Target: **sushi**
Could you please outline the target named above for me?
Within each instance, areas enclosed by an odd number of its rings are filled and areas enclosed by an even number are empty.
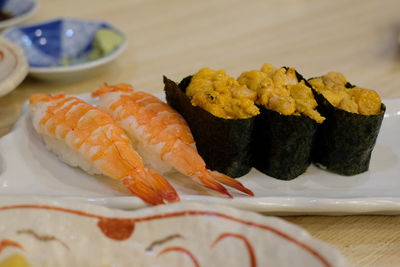
[[[67,97],[62,94],[55,95],[35,94],[30,99],[30,111],[34,128],[42,136],[47,148],[54,153],[63,161],[69,165],[80,168],[91,174],[101,174],[120,181],[131,192],[146,202],[154,205],[169,202],[179,201],[179,196],[173,187],[160,175],[153,170],[145,167],[139,154],[134,150],[130,141],[121,128],[114,122],[110,116],[80,99],[73,97]]]
[[[377,92],[355,86],[349,83],[342,73],[331,72],[323,76],[308,80],[314,90],[319,106],[318,110],[327,118],[318,131],[312,157],[317,166],[342,175],[354,175],[364,172],[368,170],[372,151],[375,145],[384,115],[385,111],[385,106],[382,102]]]
[[[218,172],[206,169],[206,164],[198,153],[196,147],[193,137],[185,121],[179,113],[153,95],[143,92],[134,90],[133,87],[127,84],[119,84],[112,86],[105,84],[91,95],[99,98],[97,106],[102,110],[106,112],[124,129],[138,151],[142,156],[145,162],[158,171],[164,173],[172,170],[176,170],[185,175],[190,177],[198,183],[206,187],[231,197],[231,195],[222,184],[228,185],[249,195],[253,195],[253,193],[239,182],[229,177]]]
[[[325,119],[316,109],[317,103],[314,97],[311,89],[301,75],[296,72],[294,68],[288,68],[284,67],[277,69],[268,64],[264,64],[260,70],[253,70],[242,73],[238,79],[239,83],[246,86],[253,91],[257,93],[257,97],[255,101],[260,110],[260,114],[257,118],[255,125],[253,147],[253,165],[260,171],[275,178],[283,180],[290,180],[295,178],[306,171],[311,162],[311,153],[314,137],[318,127]]]
[[[164,89],[168,104],[180,113],[188,123],[197,145],[198,152],[204,160],[208,169],[217,171],[225,174],[231,177],[239,177],[248,173],[252,167],[251,158],[251,144],[253,137],[253,132],[255,117],[259,114],[259,110],[254,103],[256,93],[241,85],[234,78],[229,76],[223,71],[217,71],[207,68],[203,68],[192,76],[187,77],[181,81],[179,85],[164,76]]]

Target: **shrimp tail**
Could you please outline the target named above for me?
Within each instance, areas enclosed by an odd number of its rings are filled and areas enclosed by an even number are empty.
[[[210,175],[219,182],[236,189],[248,195],[253,196],[254,196],[254,194],[250,189],[246,188],[243,184],[236,180],[223,174],[216,171],[210,171]]]
[[[227,190],[224,186],[220,184],[217,180],[212,177],[208,171],[203,171],[205,172],[198,172],[192,175],[191,174],[192,179],[206,187],[213,190],[226,195],[230,198],[234,198],[233,197]]]
[[[148,182],[152,185],[153,189],[166,200],[169,202],[176,202],[180,201],[179,195],[178,194],[172,185],[163,177],[152,169],[147,169],[147,178]]]
[[[129,176],[122,180],[123,184],[135,195],[140,198],[145,202],[152,205],[164,204],[163,197],[157,192],[145,181],[143,181]]]

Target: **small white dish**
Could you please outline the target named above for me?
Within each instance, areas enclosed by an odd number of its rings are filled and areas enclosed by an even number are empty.
[[[238,180],[255,193],[255,197],[250,197],[231,191],[235,198],[229,199],[206,190],[202,187],[197,185],[185,176],[175,173],[171,173],[166,176],[176,188],[183,202],[199,202],[232,206],[237,208],[280,215],[295,214],[327,214],[332,215],[355,214],[400,214],[400,147],[398,140],[400,133],[400,99],[383,99],[387,109],[372,157],[369,171],[355,176],[343,176],[335,174],[310,166],[306,172],[294,180],[288,181],[278,180],[263,174],[254,169]],[[132,209],[147,206],[144,202],[117,187],[113,180],[100,176],[94,177],[77,168],[73,168],[63,163],[53,154],[46,149],[40,137],[33,128],[30,116],[25,105],[21,118],[17,122],[12,132],[0,139],[0,159],[3,163],[3,171],[0,175],[0,195],[26,195],[55,196],[62,198],[77,199],[117,208]],[[90,96],[86,94],[78,96],[87,101],[91,101]],[[162,93],[158,95],[163,100]]]
[[[4,36],[17,44],[23,49],[25,54],[28,59],[30,70],[29,72],[31,76],[42,79],[56,81],[69,81],[82,79],[88,75],[92,74],[101,67],[117,58],[123,52],[127,46],[127,39],[124,33],[107,23],[100,21],[93,21],[63,18],[44,22],[33,25],[17,27],[9,29],[4,32]],[[96,43],[96,33],[101,30],[108,30],[113,32],[119,38],[120,42],[110,51],[95,58],[89,56],[95,47]]]
[[[127,44],[125,41],[117,50],[106,56],[102,58],[89,62],[79,65],[67,66],[63,67],[35,68],[30,68],[29,75],[36,78],[51,81],[60,81],[64,82],[75,81],[83,79],[96,73],[100,68],[109,63],[115,59],[125,50]]]
[[[0,265],[13,259],[31,266],[83,266],[87,267],[96,266],[183,266],[223,266],[238,267],[246,266],[255,267],[259,266],[338,267],[350,266],[336,249],[310,236],[306,231],[295,225],[278,218],[265,216],[224,206],[185,203],[166,205],[133,211],[121,211],[84,203],[53,199],[14,197],[0,197],[0,219],[2,227],[2,250],[0,250]]]
[[[11,15],[11,18],[4,20],[0,21],[0,29],[2,29],[16,25],[28,19],[37,11],[39,4],[38,0],[2,0],[0,3],[0,10],[7,13]]]
[[[16,45],[12,43],[6,39],[0,36],[0,97],[5,95],[9,93],[17,87],[23,80],[26,76],[28,72],[29,67],[28,66],[27,60],[22,50]]]

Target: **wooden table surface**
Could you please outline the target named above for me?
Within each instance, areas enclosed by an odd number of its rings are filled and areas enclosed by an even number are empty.
[[[152,92],[159,92],[163,89],[162,74],[177,80],[206,66],[225,70],[234,77],[244,70],[259,68],[265,61],[277,66],[293,66],[306,77],[316,76],[331,71],[342,71],[350,80],[363,87],[376,89],[385,98],[400,97],[400,52],[397,39],[400,31],[400,0],[355,0],[349,1],[303,0],[236,1],[152,0],[148,1],[138,0],[87,0],[83,1],[41,0],[39,10],[26,24],[63,16],[91,19],[106,20],[123,30],[129,38],[129,46],[122,56],[97,75],[78,82],[68,83],[50,83],[28,78],[14,91],[0,100],[0,137],[8,132],[20,114],[21,104],[32,94],[38,92],[65,92],[69,94],[89,92],[104,82],[131,82],[138,88]],[[315,216],[296,216],[283,218],[306,229],[314,236],[335,246],[356,266],[395,266],[400,264],[400,216],[347,216],[337,217]]]

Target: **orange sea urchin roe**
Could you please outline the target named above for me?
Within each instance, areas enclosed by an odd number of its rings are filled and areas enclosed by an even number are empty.
[[[373,115],[378,114],[381,110],[381,100],[378,94],[373,90],[356,87],[352,88],[345,88],[347,81],[343,74],[335,72],[331,72],[321,77],[312,79],[309,81],[315,90],[320,93],[334,106],[346,111],[363,115]]]
[[[253,103],[256,98],[256,94],[254,91],[250,90],[244,85],[240,85],[237,80],[229,76],[223,70],[217,71],[207,68],[200,69],[192,78],[190,85],[186,88],[186,93],[191,100],[192,105],[200,107],[218,117],[228,119],[240,119],[253,117],[259,113],[258,107]]]
[[[238,79],[239,83],[246,86],[250,89],[257,93],[256,103],[264,106],[268,109],[276,111],[284,115],[298,115],[303,114],[309,117],[319,123],[323,122],[325,118],[323,117],[315,110],[317,103],[314,98],[311,88],[305,85],[304,81],[298,82],[298,80],[294,69],[290,68],[286,70],[285,68],[276,69],[268,64],[264,64],[260,71],[255,70],[242,73]]]

